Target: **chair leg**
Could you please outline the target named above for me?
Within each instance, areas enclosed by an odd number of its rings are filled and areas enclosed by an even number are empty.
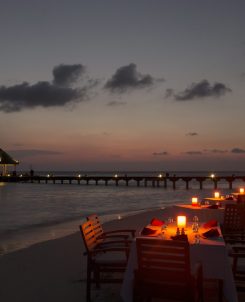
[[[223,280],[221,279],[219,279],[218,282],[219,297],[219,302],[222,302],[223,300]]]
[[[91,266],[88,260],[87,265],[87,277],[86,292],[86,301],[89,302],[91,301]]]
[[[98,289],[100,288],[100,270],[98,266],[95,266],[94,271],[94,277],[97,290]]]

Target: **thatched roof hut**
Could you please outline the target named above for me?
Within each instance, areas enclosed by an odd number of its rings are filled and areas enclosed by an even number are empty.
[[[0,150],[0,166],[2,166],[2,172],[3,170],[2,174],[3,176],[7,175],[7,167],[10,166],[14,166],[16,169],[16,165],[20,164],[19,163],[19,161],[15,160],[7,153],[1,149]]]

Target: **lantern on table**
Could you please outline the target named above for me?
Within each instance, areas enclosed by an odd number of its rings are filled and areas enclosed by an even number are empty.
[[[240,194],[244,194],[244,188],[240,188],[239,192],[240,190]]]
[[[220,198],[220,193],[218,192],[214,192],[214,198]]]
[[[186,216],[177,216],[177,235],[180,234],[180,228],[181,230],[181,234],[184,234],[185,233],[184,230],[186,226]]]
[[[192,197],[192,206],[198,206],[198,198],[196,197]]]

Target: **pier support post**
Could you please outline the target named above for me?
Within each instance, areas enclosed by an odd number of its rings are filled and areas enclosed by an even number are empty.
[[[231,190],[233,186],[233,181],[229,181],[229,189]]]
[[[167,188],[167,178],[165,176],[164,181],[164,188]]]
[[[214,180],[214,189],[216,190],[218,187],[218,181],[216,180]]]
[[[144,179],[144,186],[147,187],[147,181],[148,180]]]
[[[140,181],[138,179],[137,181],[137,187],[141,186],[140,185]]]
[[[190,181],[186,180],[186,190],[189,190],[189,182]]]
[[[200,189],[202,190],[203,188],[203,181],[201,179],[199,182]]]
[[[175,191],[176,187],[176,180],[173,180],[173,188]]]
[[[108,186],[108,180],[105,180],[105,186]]]

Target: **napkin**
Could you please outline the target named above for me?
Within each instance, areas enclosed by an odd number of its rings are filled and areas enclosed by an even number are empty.
[[[215,228],[210,229],[209,231],[205,232],[202,234],[205,238],[218,237],[220,236],[219,231]]]
[[[152,235],[157,233],[157,231],[155,230],[149,229],[151,228],[143,227],[145,228],[141,231],[141,235]]]
[[[218,209],[218,205],[211,205],[206,208],[210,209]]]
[[[218,226],[217,225],[217,220],[211,219],[213,220],[210,220],[203,225],[204,228],[210,228]]]
[[[165,222],[154,217],[151,221],[150,224],[153,226],[162,226]]]
[[[233,200],[233,197],[231,196],[227,197],[226,196],[225,200]]]
[[[174,240],[187,241],[188,241],[188,238],[186,234],[181,234],[179,235],[172,236],[170,237]]]

